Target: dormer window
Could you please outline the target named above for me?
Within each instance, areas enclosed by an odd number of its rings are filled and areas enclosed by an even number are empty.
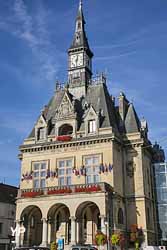
[[[59,136],[64,135],[71,135],[73,132],[73,127],[69,124],[66,124],[62,125],[59,129]]]
[[[89,120],[88,123],[88,133],[95,133],[96,131],[96,121],[94,120]]]
[[[38,128],[38,136],[37,134],[38,140],[44,140],[45,138],[45,128]]]

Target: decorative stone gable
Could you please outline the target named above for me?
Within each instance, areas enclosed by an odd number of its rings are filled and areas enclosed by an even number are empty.
[[[67,92],[65,92],[64,96],[61,103],[60,104],[56,112],[55,119],[55,120],[59,120],[70,117],[75,115],[74,107],[74,103],[71,100]]]
[[[77,113],[75,110],[75,103],[72,99],[71,95],[66,91],[58,108],[56,111],[53,121],[55,125],[55,135],[57,136],[64,135],[69,133],[72,137],[74,137],[76,136],[77,124]]]

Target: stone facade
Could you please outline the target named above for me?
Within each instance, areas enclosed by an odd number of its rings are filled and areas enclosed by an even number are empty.
[[[69,63],[67,84],[63,87],[57,84],[56,91],[47,106],[45,106],[29,136],[20,147],[21,175],[20,188],[17,201],[17,212],[16,217],[18,225],[24,225],[26,231],[16,239],[18,245],[47,245],[60,238],[64,238],[66,246],[77,243],[94,243],[95,235],[98,230],[110,235],[115,231],[125,233],[127,236],[132,224],[136,224],[144,229],[145,243],[155,245],[157,238],[157,233],[155,225],[155,205],[152,184],[153,173],[152,168],[153,150],[147,136],[148,128],[145,120],[140,121],[133,106],[122,92],[120,93],[118,106],[116,106],[114,98],[109,94],[105,76],[102,74],[95,79],[92,78],[92,71],[91,67],[93,54],[90,49],[85,31],[85,22],[82,7],[82,2],[80,2],[76,23],[76,28],[73,41],[68,52]]]

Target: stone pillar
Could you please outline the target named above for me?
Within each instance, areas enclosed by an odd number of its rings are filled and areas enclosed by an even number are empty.
[[[71,244],[73,244],[71,245],[76,244],[76,219],[73,215],[71,218],[70,216],[71,222]]]
[[[20,224],[20,230],[21,228],[20,233],[20,246],[23,246],[24,240],[24,234],[26,230],[24,226],[23,221],[21,221]]]
[[[80,239],[79,238],[79,230],[80,226],[79,221],[77,221],[76,226],[76,241],[78,244]]]
[[[43,221],[43,225],[42,238],[42,242],[41,246],[47,247],[45,246],[47,246],[48,234],[47,236],[48,232],[47,233],[48,229],[48,226],[46,218],[43,218],[42,221]]]
[[[101,221],[101,232],[105,234],[106,234],[106,230],[105,221],[105,216],[104,215],[100,215]]]
[[[92,233],[93,229],[92,231],[93,227],[93,224],[92,226],[93,222],[91,221],[87,221],[87,239],[86,243],[88,244],[92,244],[92,240],[93,238]]]
[[[51,242],[51,223],[48,223],[48,244],[52,243]]]
[[[16,247],[19,247],[20,245],[20,235],[19,231],[20,227],[20,222],[18,219],[16,222],[16,228],[15,239]]]

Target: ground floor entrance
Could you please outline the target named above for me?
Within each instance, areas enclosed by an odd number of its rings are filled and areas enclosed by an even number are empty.
[[[60,239],[63,239],[64,243],[66,246],[79,243],[82,244],[93,244],[94,242],[96,233],[99,231],[106,233],[105,218],[105,214],[102,214],[100,209],[98,205],[92,201],[85,201],[78,205],[76,209],[75,213],[71,213],[71,209],[65,204],[60,202],[54,204],[48,209],[47,216],[44,218],[40,207],[35,205],[31,205],[24,208],[21,214],[20,218],[17,222],[18,225],[25,228],[25,232],[20,234],[17,238],[17,245],[22,246],[47,246],[51,244],[51,242],[56,242]]]

